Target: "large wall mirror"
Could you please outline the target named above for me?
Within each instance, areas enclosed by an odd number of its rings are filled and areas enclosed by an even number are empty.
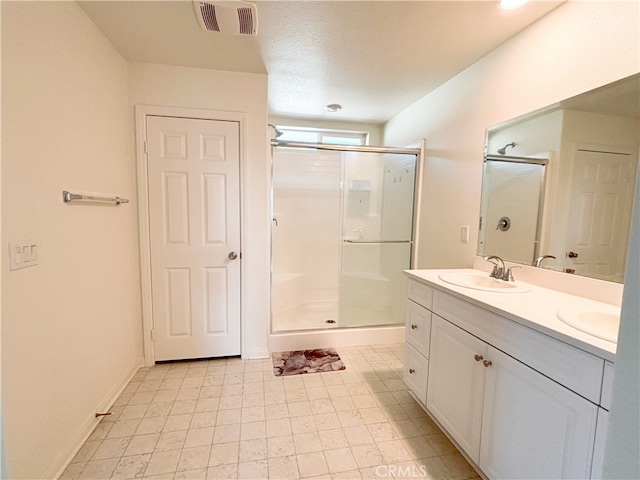
[[[506,260],[616,282],[623,282],[632,208],[640,148],[640,74],[638,74],[489,128],[486,137],[478,255],[499,255]]]

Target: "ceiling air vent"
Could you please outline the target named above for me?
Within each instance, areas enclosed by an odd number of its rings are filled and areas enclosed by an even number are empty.
[[[257,12],[256,5],[248,2],[238,1],[204,2],[198,1],[194,1],[194,5],[197,17],[200,24],[204,30],[231,35],[250,35],[255,36],[257,33]]]

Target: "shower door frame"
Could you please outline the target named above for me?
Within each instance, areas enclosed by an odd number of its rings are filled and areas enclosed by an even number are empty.
[[[376,146],[359,146],[303,142],[283,141],[272,138],[270,142],[271,148],[271,177],[270,200],[271,231],[270,246],[270,295],[271,299],[270,326],[270,335],[288,334],[297,330],[292,330],[273,332],[273,245],[274,215],[273,176],[273,148],[278,147],[288,148],[307,149],[348,152],[416,155],[416,169],[415,173],[413,211],[410,256],[410,268],[415,269],[417,265],[419,236],[418,221],[420,212],[425,145],[425,139],[421,140],[420,148],[411,148]],[[330,329],[313,329],[302,331],[306,332],[322,332]],[[335,330],[346,330],[364,327],[336,327]],[[375,326],[364,328],[375,328]],[[383,325],[388,327],[391,325]]]

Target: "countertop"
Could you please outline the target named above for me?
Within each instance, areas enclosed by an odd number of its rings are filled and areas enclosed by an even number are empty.
[[[566,307],[599,310],[609,310],[617,307],[594,300],[519,281],[515,283],[529,286],[530,290],[522,293],[498,293],[476,290],[447,283],[439,278],[440,274],[448,272],[467,272],[488,275],[487,273],[472,269],[425,269],[404,271],[409,277],[422,282],[439,290],[467,301],[479,307],[508,319],[609,361],[615,363],[616,344],[585,333],[570,326],[559,320],[556,314],[559,309]]]

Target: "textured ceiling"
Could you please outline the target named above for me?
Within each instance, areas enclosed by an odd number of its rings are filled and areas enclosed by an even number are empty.
[[[254,37],[227,36],[202,30],[197,22],[192,1],[92,1],[78,2],[87,14],[127,60],[252,73],[269,73],[269,111],[273,115],[382,123],[445,82],[563,2],[534,1],[515,11],[501,10],[497,1],[256,1],[258,8],[258,35]],[[323,106],[330,103],[341,103],[345,108],[335,115],[325,112]]]

